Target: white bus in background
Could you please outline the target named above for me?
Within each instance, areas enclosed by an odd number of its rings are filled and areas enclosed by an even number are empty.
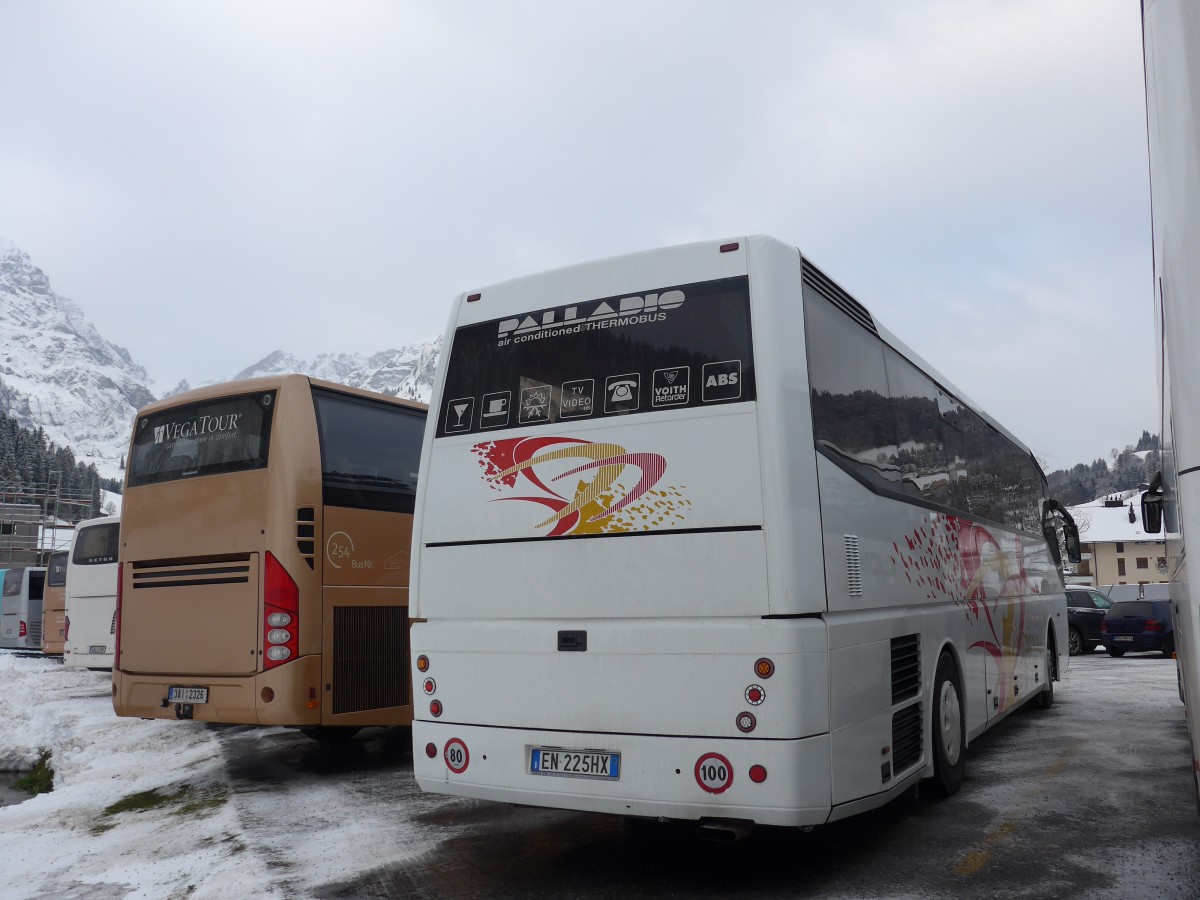
[[[1181,700],[1187,705],[1197,806],[1200,812],[1200,726],[1196,722],[1200,699],[1200,584],[1188,576],[1188,549],[1195,555],[1200,528],[1200,326],[1200,5],[1193,0],[1142,0],[1153,233],[1155,316],[1160,397],[1163,472],[1143,497],[1143,523],[1146,533],[1159,533],[1165,520],[1172,609]]]
[[[112,669],[116,634],[116,596],[117,592],[120,516],[108,516],[79,523],[72,541],[67,566],[65,629],[63,656],[65,665],[98,669]]]
[[[0,647],[41,650],[43,610],[43,594],[46,577],[46,568],[38,566],[14,566],[0,572]]]
[[[1047,706],[1068,659],[1067,622],[1055,522],[1062,522],[1072,556],[1078,556],[1078,532],[1062,518],[1031,452],[879,324],[869,311],[792,248],[768,237],[689,245],[586,264],[495,285],[459,298],[452,313],[424,439],[413,546],[414,771],[424,790],[507,802],[702,822],[702,835],[733,840],[754,823],[807,827],[877,807],[924,779],[941,795],[959,789],[968,743],[1026,702]]]

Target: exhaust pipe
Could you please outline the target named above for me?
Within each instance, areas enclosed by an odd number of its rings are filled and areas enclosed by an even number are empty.
[[[722,843],[735,843],[750,834],[754,826],[754,822],[750,820],[734,819],[709,819],[701,822],[697,829],[696,835],[698,839]]]

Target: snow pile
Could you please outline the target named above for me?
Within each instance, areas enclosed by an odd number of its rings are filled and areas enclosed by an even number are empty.
[[[107,673],[64,669],[57,661],[0,651],[0,769],[31,769],[43,750],[50,750],[54,791],[0,810],[0,846],[4,846],[4,896],[119,896],[132,898],[278,896],[259,857],[245,850],[217,737],[199,724],[116,718],[111,708],[111,682]]]

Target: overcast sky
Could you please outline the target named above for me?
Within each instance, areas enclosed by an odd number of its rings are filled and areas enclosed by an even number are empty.
[[[0,227],[98,327],[148,369],[160,393],[180,381],[225,380],[277,348],[310,358],[320,352],[374,352],[435,337],[445,329],[449,303],[459,291],[561,265],[694,240],[764,232],[794,244],[873,311],[879,320],[1027,443],[1051,470],[1094,458],[1156,430],[1150,231],[1140,16],[1136,0],[886,0],[823,2],[364,2],[83,2],[0,0]]]

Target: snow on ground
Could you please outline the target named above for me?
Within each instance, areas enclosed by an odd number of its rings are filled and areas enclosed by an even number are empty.
[[[0,810],[0,845],[3,849],[3,896],[8,897],[283,897],[272,886],[265,862],[245,849],[217,738],[200,724],[116,718],[111,708],[111,681],[108,673],[66,669],[57,661],[0,651],[0,770],[31,770],[43,749],[51,751],[54,791]],[[113,804],[132,802],[144,808],[116,811]]]

